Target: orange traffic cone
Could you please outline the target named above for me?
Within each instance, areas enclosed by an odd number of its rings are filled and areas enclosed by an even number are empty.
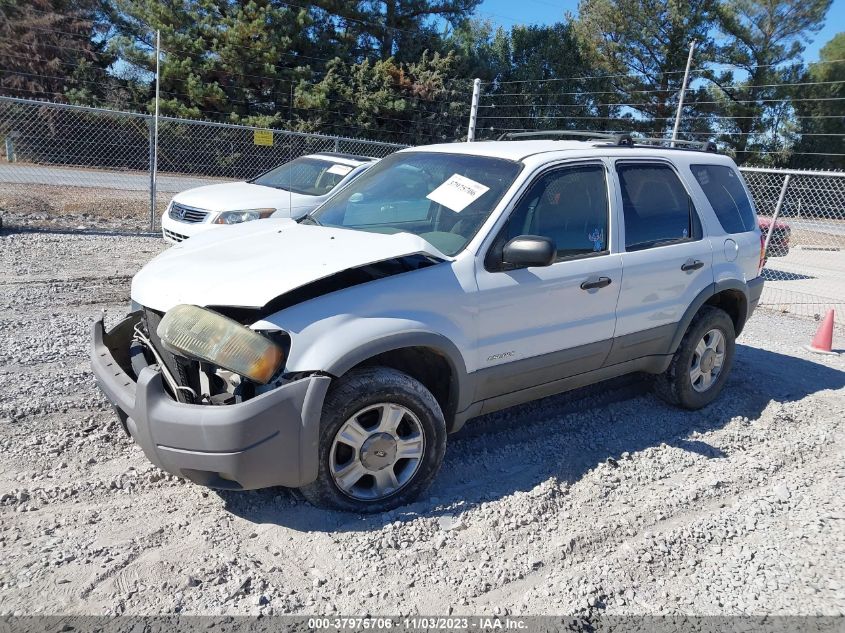
[[[821,325],[813,339],[810,345],[805,348],[810,351],[823,354],[836,354],[832,350],[832,342],[834,322],[834,310],[830,309],[827,313]]]

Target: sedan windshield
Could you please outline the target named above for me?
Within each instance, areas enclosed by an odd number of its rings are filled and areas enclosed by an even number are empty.
[[[355,167],[348,165],[321,159],[302,157],[280,166],[252,180],[254,184],[277,188],[304,195],[321,196],[330,193]]]
[[[520,171],[520,164],[508,160],[460,154],[425,152],[402,152],[388,156],[312,213],[308,218],[324,226],[340,227],[380,233],[408,232],[420,236],[446,255],[453,255],[462,250],[488,217]]]

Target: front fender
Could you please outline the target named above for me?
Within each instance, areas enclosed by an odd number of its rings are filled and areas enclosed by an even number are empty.
[[[330,356],[336,356],[324,366],[327,373],[337,376],[343,375],[351,369],[366,360],[382,353],[409,347],[426,347],[440,353],[449,363],[454,373],[465,376],[467,372],[464,360],[457,346],[444,336],[424,329],[409,329],[379,336],[364,343]]]
[[[424,347],[434,351],[446,360],[451,370],[451,389],[456,398],[456,410],[460,411],[471,404],[473,390],[468,374],[468,364],[461,347],[468,348],[453,324],[439,322],[434,325],[413,319],[393,317],[351,317],[347,315],[337,315],[312,324],[298,332],[292,333],[290,354],[286,363],[286,371],[291,373],[321,371],[336,377],[343,375],[356,366],[373,357],[383,353],[410,347]]]

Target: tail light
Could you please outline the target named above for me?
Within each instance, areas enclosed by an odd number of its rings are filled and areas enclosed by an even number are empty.
[[[760,254],[758,268],[758,275],[762,274],[762,271],[766,263],[766,256],[765,249],[766,235],[761,232],[760,239]]]

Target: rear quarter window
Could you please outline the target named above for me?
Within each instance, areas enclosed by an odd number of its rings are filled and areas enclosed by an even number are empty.
[[[741,176],[731,167],[720,165],[691,165],[690,169],[711,205],[723,229],[728,233],[740,233],[755,230],[757,223],[754,211],[741,180]]]

